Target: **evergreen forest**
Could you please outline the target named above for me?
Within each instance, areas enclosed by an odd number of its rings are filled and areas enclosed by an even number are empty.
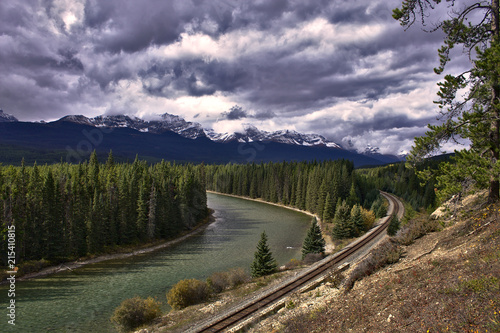
[[[15,224],[17,262],[44,259],[54,263],[96,254],[113,252],[116,247],[142,244],[173,238],[203,221],[208,215],[206,190],[260,199],[308,211],[317,215],[333,234],[333,238],[349,238],[358,236],[370,228],[376,218],[386,215],[379,189],[391,192],[404,198],[416,208],[435,206],[434,181],[421,185],[414,169],[406,168],[403,163],[368,169],[355,169],[351,161],[344,160],[313,162],[295,162],[210,165],[177,164],[163,161],[154,165],[136,158],[132,163],[116,163],[111,152],[106,162],[101,164],[94,152],[87,161],[77,164],[60,163],[51,165],[15,166],[0,166],[0,188],[2,209],[1,224],[4,229]],[[1,240],[2,253],[8,253],[6,239]]]
[[[111,152],[106,163],[99,163],[94,151],[88,162],[77,164],[63,163],[39,166],[0,166],[0,198],[3,212],[0,217],[3,230],[10,225],[15,225],[17,262],[44,259],[53,263],[99,253],[108,252],[117,246],[131,245],[172,238],[195,226],[208,216],[206,201],[204,166],[180,165],[163,162],[151,165],[137,159],[132,163],[115,163]],[[8,253],[6,240],[2,239],[2,254]]]

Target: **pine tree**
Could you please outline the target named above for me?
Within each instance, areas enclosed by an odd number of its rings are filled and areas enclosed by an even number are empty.
[[[311,225],[310,229],[309,229],[303,244],[302,251],[302,259],[309,253],[317,253],[324,254],[325,250],[325,241],[322,235],[321,230],[317,222],[316,218],[314,218]]]
[[[104,237],[102,225],[103,213],[103,202],[102,195],[95,191],[93,197],[91,210],[88,216],[87,225],[87,248],[90,253],[98,253],[103,250],[104,242]]]
[[[153,183],[151,190],[149,204],[149,212],[147,228],[147,235],[150,240],[154,238],[156,233],[156,228],[157,206],[157,193],[155,185]]]
[[[349,207],[351,207],[358,203],[359,199],[356,192],[356,185],[354,179],[353,179],[349,193],[349,195],[347,199],[347,203]]]
[[[383,204],[381,204],[377,210],[376,213],[377,218],[381,218],[385,217],[387,213],[387,209],[385,205]]]
[[[323,213],[323,222],[325,223],[332,222],[333,219],[335,214],[335,208],[334,203],[330,194],[331,193],[328,193],[325,201]]]
[[[361,207],[358,205],[354,205],[351,211],[350,223],[349,224],[351,237],[355,237],[360,235],[364,230],[364,222],[363,217],[361,211]]]
[[[251,266],[251,271],[252,277],[259,277],[271,274],[277,269],[277,264],[267,243],[267,236],[265,231],[261,234],[261,238],[257,246],[257,250],[254,255],[254,260]]]
[[[327,194],[327,188],[326,181],[324,178],[320,186],[317,200],[317,204],[316,211],[318,215],[322,217],[323,213],[324,213]]]
[[[441,125],[428,125],[429,129],[424,136],[415,139],[415,144],[406,160],[414,166],[425,158],[440,151],[442,145],[448,141],[456,142],[459,137],[470,142],[470,148],[458,151],[455,156],[458,166],[441,169],[445,177],[441,185],[449,193],[442,193],[447,196],[466,190],[463,186],[474,181],[480,187],[490,188],[488,199],[491,204],[500,200],[500,174],[498,163],[500,156],[500,68],[500,0],[495,0],[461,2],[455,1],[445,1],[450,16],[440,22],[433,22],[437,28],[432,30],[441,30],[444,34],[444,43],[438,51],[440,62],[439,67],[434,69],[436,74],[442,74],[445,68],[459,52],[452,52],[455,47],[461,45],[471,61],[472,68],[461,73],[445,75],[444,82],[439,83],[438,102]],[[441,0],[403,0],[401,8],[394,9],[392,16],[400,22],[407,29],[416,22],[426,23],[431,11],[437,8]],[[461,185],[459,180],[465,180]]]
[[[84,172],[81,164],[79,164],[73,175],[73,182],[71,190],[73,195],[72,200],[72,207],[71,211],[72,215],[71,222],[71,244],[74,251],[74,255],[81,257],[87,255],[87,228],[85,222],[85,215],[88,210],[88,206],[84,204],[87,200],[84,186],[83,185]]]
[[[143,183],[140,187],[139,192],[137,203],[137,227],[138,233],[140,240],[144,241],[147,236],[148,212],[148,200],[146,199],[147,193],[146,184]]]
[[[400,223],[399,218],[395,215],[394,214],[387,229],[387,233],[389,236],[393,236],[396,234],[400,227]]]
[[[49,260],[59,259],[63,253],[62,238],[63,240],[63,227],[62,208],[60,200],[60,193],[58,185],[52,174],[52,170],[49,168],[43,187],[43,208],[44,212],[43,217],[43,237],[44,245],[43,243],[45,257]]]
[[[115,165],[114,157],[112,151],[111,149],[108,155],[108,158],[105,167],[107,169],[112,169]]]
[[[347,238],[351,236],[351,233],[349,225],[350,215],[350,210],[345,201],[346,200],[342,201],[339,197],[335,214],[333,232],[333,237],[337,239]]]

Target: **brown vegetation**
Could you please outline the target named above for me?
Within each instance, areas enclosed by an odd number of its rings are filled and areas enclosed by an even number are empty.
[[[348,293],[338,293],[337,289],[320,286],[317,290],[293,299],[294,309],[284,308],[275,315],[256,325],[249,332],[449,332],[500,332],[500,205],[486,206],[481,201],[462,212],[461,218],[438,222],[419,216],[411,220],[410,224],[416,224],[400,234],[402,242],[412,244],[407,246],[396,243],[397,238],[385,243],[348,272],[345,284],[348,290],[349,281],[359,280]],[[383,255],[383,247],[389,253],[397,254],[399,246],[404,250],[404,254],[397,263],[375,270],[390,255]],[[435,230],[450,223],[454,224],[441,231],[422,236],[422,230]],[[365,276],[361,281],[356,276]]]
[[[225,272],[217,272],[212,274],[207,280],[208,285],[213,293],[219,293],[227,289],[234,288],[242,284],[250,281],[251,279],[247,272],[242,268],[235,268]]]
[[[120,331],[126,332],[149,323],[161,315],[160,303],[150,297],[144,300],[139,297],[135,297],[133,298],[124,300],[121,304],[115,311],[111,319],[111,321],[116,324]]]
[[[169,305],[174,309],[182,309],[188,306],[200,303],[208,300],[210,295],[210,291],[207,283],[196,279],[186,279],[180,281],[170,289],[166,296]]]

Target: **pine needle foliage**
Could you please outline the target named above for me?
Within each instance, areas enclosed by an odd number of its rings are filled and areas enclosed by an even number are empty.
[[[312,253],[324,254],[325,250],[325,241],[322,235],[321,230],[317,222],[316,218],[313,219],[311,226],[309,229],[303,244],[302,251],[302,259],[304,259],[307,254]]]
[[[387,230],[387,234],[390,236],[395,236],[400,227],[400,223],[399,219],[396,215],[392,215],[394,216],[392,217],[389,225]]]
[[[419,20],[424,27],[428,23],[431,13],[437,9],[438,12],[447,11],[449,15],[439,22],[432,22],[435,26],[434,31],[441,30],[444,36],[443,46],[438,50],[439,60],[439,67],[434,69],[436,74],[443,74],[445,68],[458,53],[452,50],[458,46],[462,46],[473,66],[462,73],[446,74],[442,82],[438,83],[439,88],[437,104],[439,108],[440,125],[428,125],[429,130],[422,136],[415,139],[414,145],[407,159],[408,165],[414,167],[426,158],[440,152],[443,145],[448,142],[455,144],[465,140],[470,143],[468,148],[458,151],[455,157],[456,167],[447,164],[440,170],[441,178],[437,190],[448,196],[466,193],[471,184],[478,188],[489,188],[488,202],[492,203],[500,201],[500,65],[500,0],[473,1],[403,0],[400,8],[393,9],[393,17],[407,29]]]
[[[273,256],[271,251],[267,243],[267,236],[265,231],[261,234],[261,238],[257,246],[257,249],[254,255],[254,260],[251,265],[251,274],[254,278],[263,276],[271,274],[275,272],[277,268],[277,263]]]

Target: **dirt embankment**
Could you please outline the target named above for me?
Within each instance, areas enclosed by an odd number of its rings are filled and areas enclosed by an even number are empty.
[[[248,332],[440,332],[500,332],[500,204],[489,206],[484,203],[485,199],[468,200],[459,210],[453,210],[439,220],[442,231],[433,232],[415,240],[412,244],[403,247],[403,257],[396,263],[385,267],[357,282],[351,290],[347,292],[331,283],[326,283],[307,293],[292,296],[278,313],[254,325]],[[344,274],[346,278],[356,268],[354,264],[352,269]]]

